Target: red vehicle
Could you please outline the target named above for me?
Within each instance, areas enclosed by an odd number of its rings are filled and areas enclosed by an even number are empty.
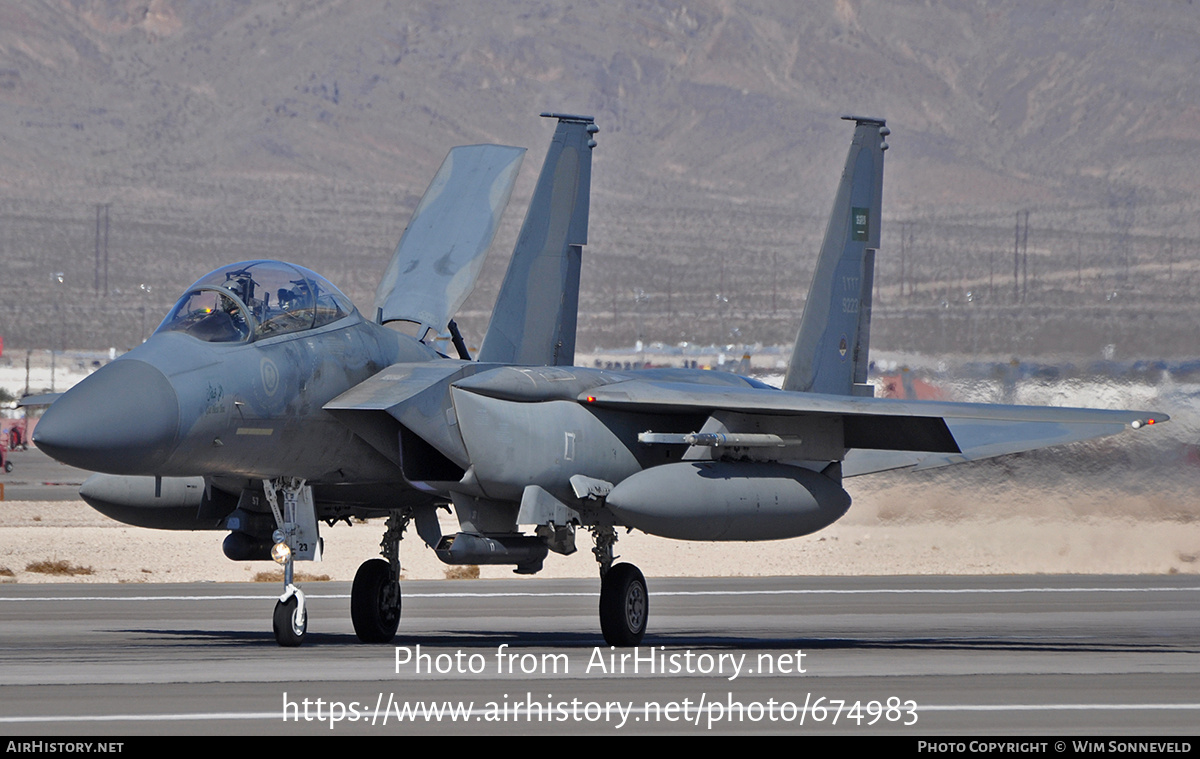
[[[18,421],[7,430],[8,436],[6,448],[11,451],[28,449],[28,440],[25,431],[25,421]]]
[[[0,432],[0,465],[6,473],[12,471],[13,465],[8,456],[9,451],[26,449],[28,442],[25,432],[25,424],[22,420]]]

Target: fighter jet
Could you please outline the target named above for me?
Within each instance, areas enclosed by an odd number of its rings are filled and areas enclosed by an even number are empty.
[[[224,550],[231,560],[276,560],[284,566],[284,587],[272,620],[279,645],[301,645],[309,622],[303,592],[293,581],[294,561],[321,558],[319,523],[359,517],[387,517],[380,557],[364,562],[353,581],[350,618],[363,642],[392,641],[401,618],[400,542],[408,526],[447,564],[502,564],[522,574],[538,573],[549,553],[572,554],[580,528],[590,533],[601,579],[599,614],[604,639],[613,646],[637,645],[647,629],[649,600],[645,577],[632,563],[613,563],[619,528],[679,539],[752,541],[788,538],[816,532],[840,518],[852,503],[843,478],[886,469],[940,466],[1142,428],[1168,418],[1153,412],[1005,406],[874,398],[867,376],[874,257],[880,243],[883,160],[890,131],[882,118],[852,117],[854,134],[782,389],[730,373],[680,369],[623,372],[573,366],[580,266],[587,237],[592,153],[597,129],[591,117],[547,114],[559,122],[478,356],[471,357],[451,318],[471,290],[516,176],[521,149],[488,145],[452,149],[413,215],[377,291],[374,315],[366,319],[331,283],[303,267],[272,261],[240,262],[207,274],[190,287],[147,342],[102,368],[53,403],[38,426],[33,440],[57,460],[96,472],[80,490],[87,503],[119,521],[156,528],[228,530]],[[449,507],[457,517],[458,531],[443,536],[436,511]],[[434,349],[438,334],[452,336],[453,358]]]

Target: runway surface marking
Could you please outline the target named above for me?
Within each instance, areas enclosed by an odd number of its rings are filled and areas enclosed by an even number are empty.
[[[82,715],[76,716],[64,715],[0,717],[0,724],[84,722],[167,722],[190,721],[257,720],[283,720],[283,709],[273,712],[217,712],[209,713]],[[991,712],[1060,711],[1092,711],[1096,712],[1200,710],[1200,703],[1156,704],[1021,704],[1003,705],[989,704],[921,705],[916,710],[918,714],[922,712]],[[468,714],[460,712],[460,720],[469,721],[477,712],[481,714],[485,711],[477,709]],[[646,710],[634,707],[630,713],[645,714]],[[428,720],[433,721],[460,721],[456,720]]]
[[[927,594],[940,595],[1061,593],[1147,593],[1170,592],[1200,592],[1199,587],[1153,587],[1139,588],[1117,587],[1027,588],[891,589],[800,589],[766,590],[656,591],[654,596],[770,596],[793,595],[881,595]],[[229,595],[163,595],[141,596],[64,596],[0,597],[0,602],[111,601],[203,601],[258,600],[278,598],[278,594],[251,595],[233,594]],[[465,592],[413,592],[404,594],[404,598],[488,598],[511,597],[594,597],[598,592],[517,591]],[[324,594],[308,592],[306,597],[321,599],[349,599],[351,594]]]

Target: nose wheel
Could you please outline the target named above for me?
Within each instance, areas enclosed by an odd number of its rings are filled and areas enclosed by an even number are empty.
[[[276,604],[273,616],[273,629],[276,640],[279,645],[285,647],[296,647],[301,645],[305,639],[307,626],[307,612],[303,599],[303,592],[290,585],[284,596]]]

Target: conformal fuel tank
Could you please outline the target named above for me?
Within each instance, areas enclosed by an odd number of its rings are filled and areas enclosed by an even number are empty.
[[[704,461],[667,464],[643,470],[622,481],[607,496],[606,503],[625,524],[652,534],[683,540],[730,540],[747,541],[791,538],[820,530],[840,518],[850,506],[851,498],[838,483],[819,473],[803,468],[774,463]]]

